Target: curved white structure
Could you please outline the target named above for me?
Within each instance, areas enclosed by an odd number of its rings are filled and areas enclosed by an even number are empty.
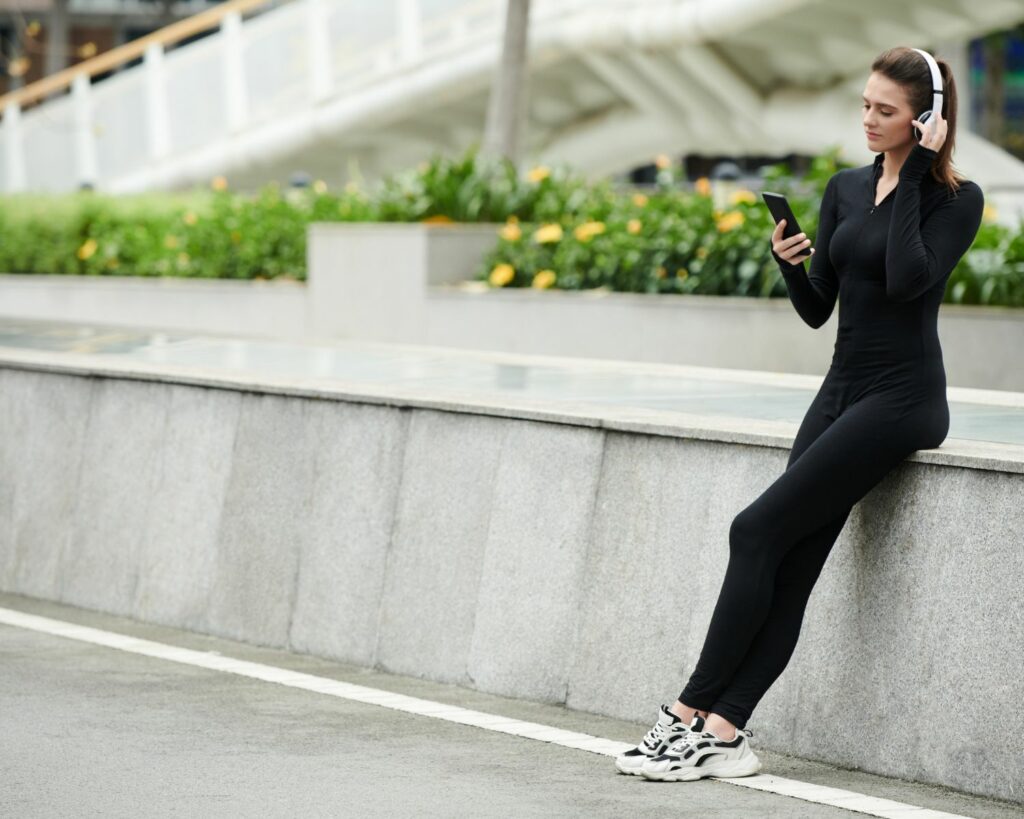
[[[457,153],[482,137],[490,84],[499,58],[505,0],[294,0],[248,20],[229,14],[217,33],[166,54],[153,45],[142,64],[92,86],[80,76],[71,94],[22,113],[12,104],[3,111],[0,191],[62,191],[90,182],[98,191],[121,192],[182,188],[226,174],[233,188],[251,188],[301,169],[333,186],[416,163],[433,151]],[[529,117],[525,143],[528,163],[567,161],[593,175],[625,170],[658,154],[691,152],[751,154],[814,153],[839,143],[850,162],[871,161],[861,125],[860,95],[872,57],[896,43],[924,47],[956,63],[962,47],[941,47],[1020,21],[1020,0],[935,0],[901,3],[865,0],[853,5],[835,0],[534,0],[530,37]],[[989,192],[1024,188],[1024,162],[960,127],[956,166]]]

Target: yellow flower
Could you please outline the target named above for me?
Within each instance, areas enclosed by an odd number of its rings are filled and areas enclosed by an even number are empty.
[[[659,170],[663,170],[668,168],[671,166],[672,162],[669,156],[665,154],[660,154],[655,157],[655,163],[654,163]]]
[[[120,265],[120,261],[116,258],[113,257],[107,260],[107,267],[111,269],[117,269]]]
[[[756,196],[752,191],[745,189],[740,189],[731,194],[730,199],[730,204],[737,204],[741,202],[751,204],[756,202]]]
[[[515,223],[508,223],[499,230],[499,234],[501,238],[507,241],[518,241],[522,235],[522,229]]]
[[[536,184],[542,181],[550,176],[550,171],[548,167],[544,166],[537,166],[529,171],[527,175],[529,181]]]
[[[560,241],[563,236],[563,230],[560,224],[556,223],[550,223],[542,226],[534,233],[533,238],[537,243],[551,243]]]
[[[512,281],[515,275],[515,269],[511,264],[505,263],[498,263],[492,270],[488,278],[490,285],[497,287],[502,287]]]
[[[173,235],[166,235],[164,241],[165,246],[169,249],[173,249],[178,247],[179,241],[177,237]]]
[[[532,287],[542,289],[550,288],[555,283],[556,275],[554,271],[549,269],[545,269],[538,272],[534,277],[532,281]]]
[[[641,232],[642,228],[642,224],[640,220],[635,218],[629,220],[627,224],[627,231],[631,234],[637,234]]]
[[[667,269],[663,266],[659,266],[656,270],[656,276],[660,279],[666,277],[667,273]]]
[[[632,201],[634,205],[638,207],[642,207],[646,205],[649,201],[647,196],[642,193],[635,193],[632,197]]]
[[[190,255],[186,252],[183,251],[178,254],[177,259],[179,263],[183,265],[187,263],[190,259]]]
[[[689,275],[687,268],[683,267],[676,270],[676,277],[684,279]]]
[[[996,222],[998,215],[998,211],[996,207],[986,203],[983,210],[983,221],[990,222]]]
[[[322,194],[326,192],[327,186],[324,180],[315,180],[312,186],[314,191],[318,194]]]
[[[223,191],[227,189],[228,185],[226,177],[222,176],[216,176],[211,181],[211,187],[217,191]]]
[[[605,232],[605,223],[598,221],[589,221],[578,226],[574,231],[574,237],[579,241],[584,243],[589,241],[594,236]]]
[[[452,219],[446,215],[442,214],[436,214],[421,220],[423,223],[438,224],[447,224],[454,223]]]
[[[695,191],[700,195],[707,196],[711,196],[711,187],[709,179],[706,177],[700,177],[695,182]]]
[[[98,247],[97,241],[89,237],[77,250],[77,255],[80,260],[86,260],[94,255]]]
[[[184,223],[190,225],[194,225],[197,223],[198,219],[197,215],[193,212],[189,211],[184,214],[183,219]]]
[[[695,253],[698,258],[703,259],[708,255],[708,248],[701,246],[696,249]]]
[[[236,244],[240,243],[241,239],[241,233],[237,230],[231,230],[230,235],[231,241]]]
[[[719,232],[728,232],[742,225],[746,219],[741,211],[730,211],[722,216],[717,222],[717,228]]]

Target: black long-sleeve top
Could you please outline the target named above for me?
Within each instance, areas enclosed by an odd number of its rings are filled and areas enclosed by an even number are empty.
[[[829,179],[823,197],[809,273],[803,263],[789,264],[772,251],[786,281],[790,300],[801,318],[813,328],[824,325],[839,298],[839,326],[836,343],[837,361],[865,365],[941,356],[936,328],[937,312],[950,273],[973,242],[981,223],[985,199],[978,184],[965,180],[955,193],[928,173],[937,152],[916,143],[902,165],[897,186],[876,206],[874,202],[877,182],[880,177],[885,153],[878,153],[872,165],[840,170]]]

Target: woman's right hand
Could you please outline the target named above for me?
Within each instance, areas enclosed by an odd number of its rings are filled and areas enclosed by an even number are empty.
[[[782,219],[777,223],[772,235],[772,246],[774,253],[789,264],[798,264],[809,258],[814,252],[814,248],[810,248],[810,253],[805,253],[811,243],[804,232],[785,239],[782,236],[787,219]]]

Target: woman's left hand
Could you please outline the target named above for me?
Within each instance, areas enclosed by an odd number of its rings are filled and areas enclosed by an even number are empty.
[[[911,123],[922,131],[923,135],[919,142],[922,146],[937,152],[941,148],[945,141],[947,132],[947,123],[942,117],[940,109],[932,112],[932,114],[927,123],[920,123],[917,119],[912,119]]]

